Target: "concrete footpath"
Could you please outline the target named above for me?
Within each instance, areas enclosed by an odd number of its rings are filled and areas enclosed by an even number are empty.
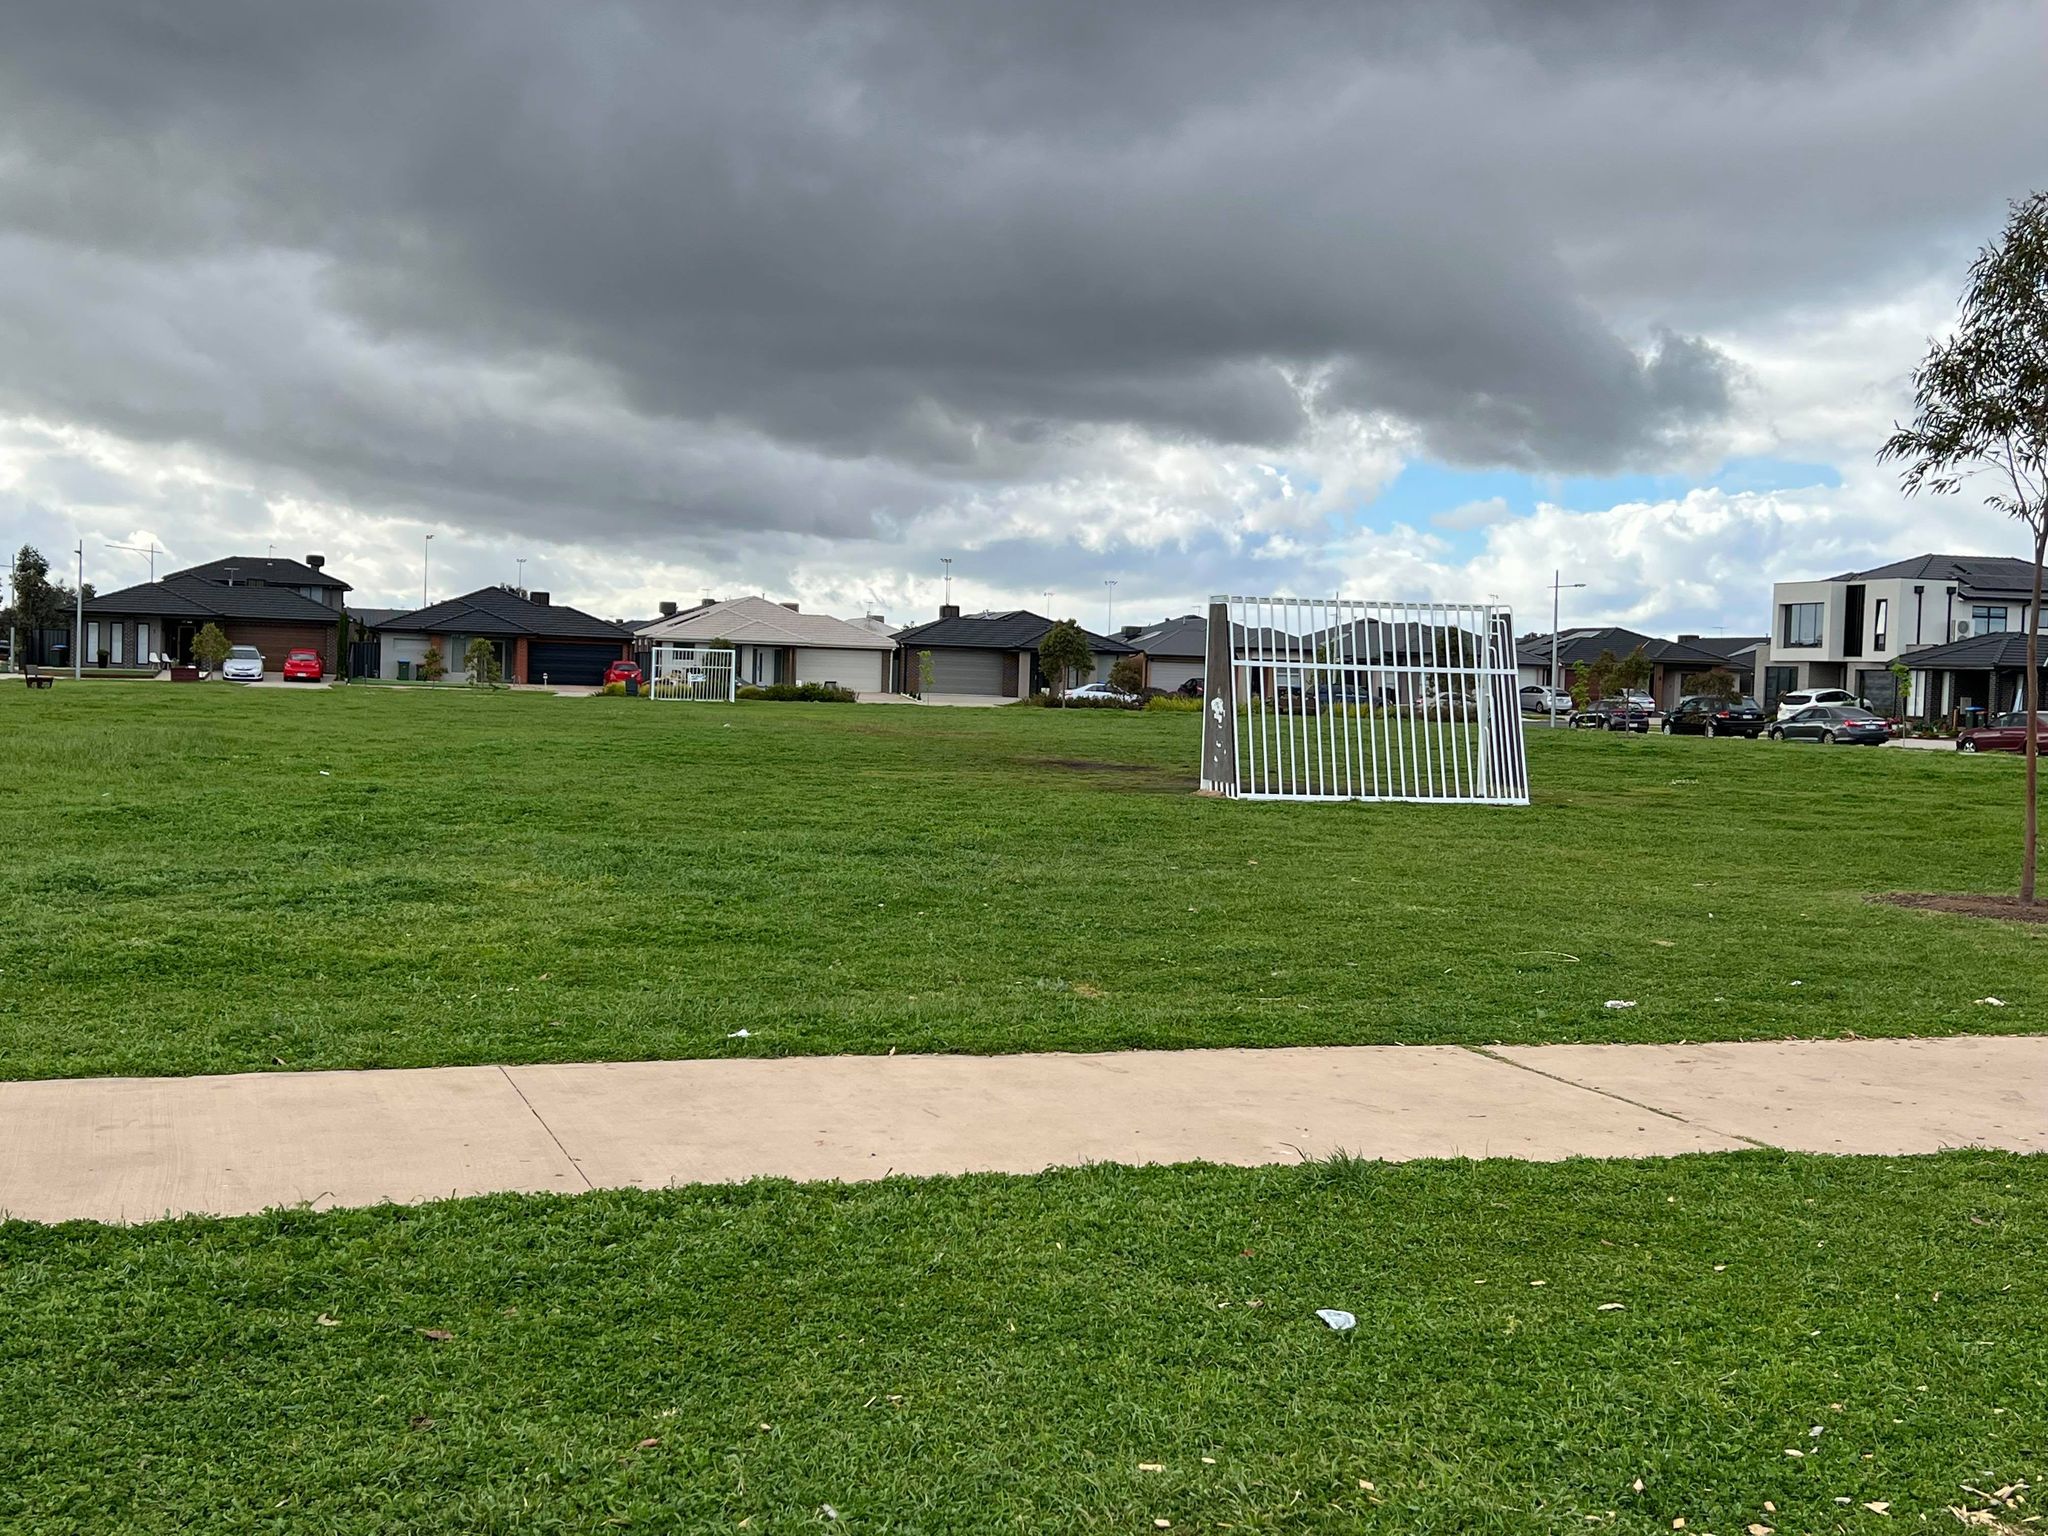
[[[1966,1145],[2048,1152],[2048,1036],[1923,1040],[1515,1047],[1357,1047],[981,1057],[803,1058],[274,1074],[178,1079],[89,1079],[0,1084],[0,1212],[32,1220],[138,1221],[191,1212],[231,1214],[302,1203],[321,1208],[508,1191],[576,1192],[594,1188],[740,1180],[759,1175],[845,1180],[972,1171],[1024,1172],[1090,1161],[1268,1163],[1344,1149],[1370,1158],[1649,1156],[1767,1146],[1827,1153],[1919,1153]]]

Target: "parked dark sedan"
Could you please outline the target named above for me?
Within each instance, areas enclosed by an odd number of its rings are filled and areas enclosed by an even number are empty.
[[[1641,706],[1621,698],[1595,700],[1571,715],[1568,723],[1573,728],[1647,733],[1650,728],[1650,713]]]
[[[1814,704],[1770,725],[1768,734],[1772,740],[1807,740],[1830,744],[1855,744],[1882,745],[1891,739],[1892,732],[1886,720],[1868,710],[1853,706]]]
[[[1682,697],[1663,720],[1663,734],[1699,733],[1709,736],[1741,735],[1753,739],[1762,734],[1767,723],[1763,712],[1752,697],[1733,700],[1711,696],[1697,695]]]

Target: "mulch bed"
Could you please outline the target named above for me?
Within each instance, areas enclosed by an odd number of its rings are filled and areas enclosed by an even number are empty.
[[[2022,904],[2016,896],[1956,893],[1913,893],[1893,892],[1872,897],[1874,901],[1910,909],[1990,918],[2023,923],[2048,924],[2048,901],[2030,905]]]

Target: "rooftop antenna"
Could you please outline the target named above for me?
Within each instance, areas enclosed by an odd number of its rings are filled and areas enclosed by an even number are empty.
[[[157,555],[165,552],[153,540],[146,546],[133,546],[122,544],[105,544],[106,549],[130,552],[146,553],[149,559],[149,581],[154,584],[154,562]]]
[[[516,557],[517,572],[515,587],[523,594],[525,590],[523,576],[523,569],[528,557]]]
[[[944,592],[943,603],[950,605],[951,601],[951,568],[953,561],[953,557],[942,557],[941,562],[944,569]]]

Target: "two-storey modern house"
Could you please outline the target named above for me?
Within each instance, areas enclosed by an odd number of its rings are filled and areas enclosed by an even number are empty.
[[[1816,581],[1782,582],[1773,585],[1771,641],[1758,655],[1757,694],[1768,711],[1784,693],[1815,687],[1842,687],[1864,698],[1880,712],[1936,719],[1959,707],[2006,707],[1989,696],[1992,680],[1975,683],[1944,654],[1955,644],[1987,635],[2026,631],[2032,568],[2028,560],[2006,557],[1928,554]],[[1891,665],[1902,658],[1914,676],[1904,696]],[[1976,685],[1983,696],[1963,698]]]

